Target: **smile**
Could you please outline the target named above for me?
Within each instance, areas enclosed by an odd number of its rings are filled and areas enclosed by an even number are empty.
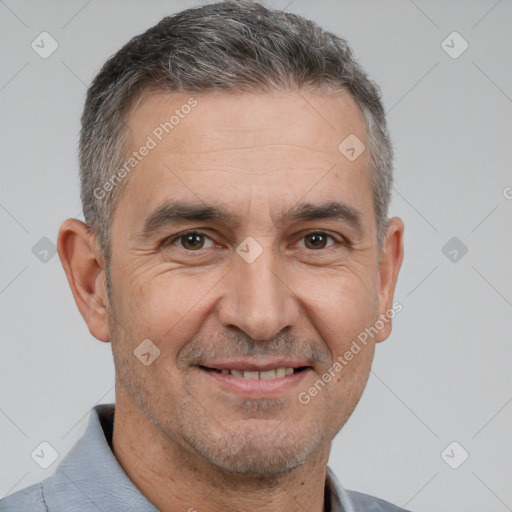
[[[271,380],[291,375],[296,372],[304,370],[307,367],[300,367],[296,368],[290,367],[283,367],[261,371],[255,370],[251,370],[229,369],[225,368],[221,369],[204,367],[201,367],[208,371],[212,371],[220,373],[224,375],[232,375],[235,377],[250,380],[255,380],[259,379],[264,380]]]
[[[283,393],[296,387],[312,370],[311,366],[304,366],[288,364],[260,365],[232,362],[223,364],[211,364],[211,366],[199,365],[195,367],[211,382],[205,386],[215,385],[226,391],[255,399],[277,397]]]

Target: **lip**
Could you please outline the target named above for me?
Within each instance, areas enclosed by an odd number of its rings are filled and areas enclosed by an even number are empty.
[[[299,372],[295,372],[288,376],[268,380],[260,379],[246,379],[234,376],[229,374],[225,375],[221,373],[204,369],[199,366],[195,366],[196,370],[202,374],[207,379],[230,393],[236,393],[246,398],[259,399],[277,397],[299,385],[313,370],[310,366]],[[245,368],[245,370],[258,369],[262,369],[261,365],[255,368],[254,366]],[[231,366],[226,368],[237,369]],[[273,367],[268,367],[268,369],[273,369]]]
[[[224,369],[232,369],[244,371],[244,370],[251,371],[266,371],[285,367],[286,368],[293,368],[308,367],[310,366],[309,362],[285,360],[281,360],[269,362],[261,361],[263,362],[248,361],[240,360],[228,362],[224,361],[218,363],[212,362],[203,363],[199,366],[203,366],[208,368],[221,370]]]

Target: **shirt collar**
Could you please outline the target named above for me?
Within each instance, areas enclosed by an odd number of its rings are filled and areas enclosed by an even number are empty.
[[[133,512],[159,512],[156,508],[149,502],[128,477],[120,465],[110,447],[113,426],[114,404],[103,404],[92,408],[88,425],[85,432],[62,461],[54,474],[43,482],[43,493],[48,510],[52,512],[66,512],[70,510],[81,510],[118,512],[122,511]]]
[[[52,512],[64,512],[81,509],[115,512],[119,511],[136,512],[158,512],[133,483],[122,469],[111,448],[114,415],[115,411],[114,404],[102,404],[94,407],[91,412],[88,425],[85,432],[58,466],[54,474],[42,482],[44,496],[48,509]],[[355,509],[349,496],[328,466],[325,488],[325,512],[354,512]]]

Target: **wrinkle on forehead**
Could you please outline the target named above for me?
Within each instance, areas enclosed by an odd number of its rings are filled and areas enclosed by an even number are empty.
[[[193,150],[181,151],[177,150],[172,152],[173,155],[178,155],[211,154],[241,152],[249,152],[276,151],[293,152],[302,151],[310,153],[315,153],[320,155],[324,155],[332,160],[332,153],[305,146],[295,144],[283,143],[275,143],[273,144],[262,144],[249,146],[237,147],[214,148],[206,150]]]
[[[127,123],[131,127],[130,146],[135,148],[155,127],[164,122],[192,97],[197,101],[197,105],[167,134],[159,144],[165,144],[171,151],[181,151],[184,147],[189,150],[201,146],[201,152],[214,151],[230,141],[240,147],[255,147],[255,137],[265,145],[281,144],[300,147],[315,150],[336,151],[337,145],[348,133],[355,133],[362,141],[366,139],[363,116],[354,99],[345,91],[328,94],[301,94],[281,91],[275,94],[261,93],[247,93],[236,95],[206,93],[202,94],[170,93],[153,94],[136,106],[128,116]],[[338,141],[332,148],[331,140]]]

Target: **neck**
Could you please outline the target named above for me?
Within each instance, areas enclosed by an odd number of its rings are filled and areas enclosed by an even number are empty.
[[[259,512],[302,512],[306,510],[313,512],[323,512],[326,471],[330,445],[313,459],[286,474],[277,476],[245,475],[228,473],[204,460],[193,451],[173,441],[140,411],[125,391],[116,387],[116,411],[114,417],[113,450],[125,473],[148,500],[162,512],[181,510],[205,512],[224,512],[244,510]]]

